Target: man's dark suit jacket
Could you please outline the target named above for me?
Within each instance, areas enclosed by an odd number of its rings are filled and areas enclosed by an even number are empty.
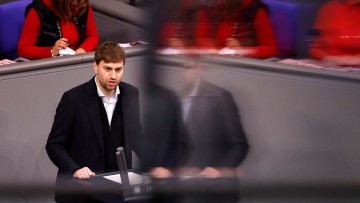
[[[142,160],[142,166],[145,171],[152,167],[166,167],[171,168],[178,167],[181,159],[185,156],[186,144],[185,146],[187,140],[184,127],[181,116],[181,108],[179,100],[175,94],[167,88],[154,84],[148,84],[148,94],[145,96],[146,100],[143,110],[145,119],[143,125],[144,130],[143,135],[142,149],[143,153]]]
[[[208,167],[206,166],[219,167],[237,167],[244,159],[248,150],[247,140],[241,124],[238,109],[232,96],[228,91],[202,80],[201,80],[196,95],[192,96],[190,109],[185,119],[185,124],[188,130],[190,143],[189,146],[189,156],[187,162],[187,166]]]
[[[76,170],[86,166],[96,173],[103,173],[105,166],[104,147],[100,116],[98,102],[98,95],[94,77],[91,80],[64,93],[58,106],[56,112],[53,125],[47,141],[46,148],[48,154],[51,160],[59,169],[57,179],[57,183],[63,179],[71,178],[73,174]],[[139,137],[141,132],[139,105],[139,93],[137,88],[122,81],[119,85],[120,91],[119,99],[122,103],[124,147],[127,164],[128,168],[131,168],[132,150],[139,151],[136,145],[139,141]]]

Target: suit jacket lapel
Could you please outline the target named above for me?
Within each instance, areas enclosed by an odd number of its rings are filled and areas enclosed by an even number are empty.
[[[86,85],[85,91],[84,92],[83,97],[89,116],[92,127],[93,126],[95,134],[100,144],[102,150],[104,147],[102,132],[100,116],[97,100],[97,92],[96,85],[93,77]]]
[[[200,116],[199,113],[208,107],[208,100],[210,101],[212,96],[214,96],[213,92],[209,88],[209,83],[201,79],[196,93],[195,95],[191,96],[191,103],[185,120],[185,124],[190,125],[195,124],[194,119],[198,116]]]
[[[123,119],[123,123],[124,141],[124,146],[129,146],[130,143],[127,142],[130,140],[128,136],[129,136],[130,132],[129,131],[129,125],[130,127],[129,121],[131,121],[132,120],[131,115],[131,109],[130,99],[127,97],[129,96],[124,88],[124,87],[121,82],[119,86],[120,88],[120,96],[122,107]]]

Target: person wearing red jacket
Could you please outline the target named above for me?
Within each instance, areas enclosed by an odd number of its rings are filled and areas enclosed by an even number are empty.
[[[76,54],[90,52],[96,49],[99,41],[99,38],[95,23],[92,9],[87,0],[34,0],[29,6],[29,7],[18,44],[18,52],[19,56],[29,59],[37,59],[46,58],[59,55],[59,51],[68,47],[74,50]]]
[[[222,48],[226,47],[234,49],[240,49],[244,51],[242,57],[261,58],[269,58],[277,55],[277,46],[275,37],[266,6],[259,0],[218,0],[208,3],[205,11],[200,18],[200,22],[196,34],[199,46],[214,46],[218,48]]]
[[[360,64],[360,0],[332,0],[321,7],[318,13],[314,29],[319,31],[319,35],[314,38],[314,42],[309,49],[309,56],[314,59],[321,60],[327,63],[338,66],[359,66]]]
[[[167,47],[178,48],[193,48],[197,46],[194,40],[195,35],[194,30],[198,23],[199,15],[202,11],[202,3],[198,0],[183,0],[179,2],[166,2],[166,4],[170,13],[165,14],[161,27],[159,38],[157,43],[159,48]]]
[[[173,13],[174,17],[171,18],[164,24],[160,40],[162,47],[187,48],[194,48],[215,49],[230,48],[241,51],[243,57],[260,58],[269,58],[277,55],[277,46],[275,37],[266,7],[260,0],[207,0],[203,1],[193,0],[183,0],[183,4],[181,5],[178,13]]]

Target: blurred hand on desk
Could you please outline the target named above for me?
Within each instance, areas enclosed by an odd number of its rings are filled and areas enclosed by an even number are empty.
[[[234,48],[238,48],[242,46],[241,45],[239,41],[239,40],[236,39],[232,37],[231,38],[227,38],[226,41],[226,47]]]
[[[173,173],[170,170],[163,167],[155,167],[157,168],[153,168],[150,172],[150,175],[155,178],[169,178],[173,177]]]
[[[1,60],[0,61],[0,67],[2,65],[6,65],[16,63],[16,62],[11,60],[5,59]]]

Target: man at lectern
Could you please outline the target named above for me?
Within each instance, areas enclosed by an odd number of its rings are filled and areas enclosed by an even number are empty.
[[[50,160],[59,168],[56,182],[57,188],[63,183],[71,178],[84,179],[91,177],[98,173],[118,171],[118,167],[115,154],[118,146],[124,148],[126,160],[128,168],[131,168],[132,150],[138,153],[139,149],[135,146],[139,138],[141,129],[139,107],[139,92],[137,88],[131,85],[121,81],[124,69],[126,55],[123,49],[115,42],[103,42],[97,49],[95,53],[95,61],[93,65],[95,76],[87,82],[69,90],[64,93],[57,108],[52,128],[47,141],[46,148]],[[68,196],[60,195],[56,191],[55,200],[58,202],[82,201],[91,202],[93,200],[85,199],[72,199]]]

